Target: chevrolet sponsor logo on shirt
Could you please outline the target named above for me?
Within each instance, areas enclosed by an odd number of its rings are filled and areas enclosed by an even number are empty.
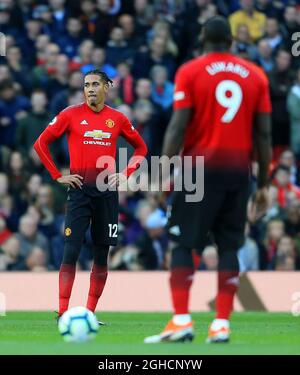
[[[104,139],[108,139],[111,137],[111,133],[107,132],[103,132],[102,130],[94,130],[92,131],[87,131],[84,133],[84,137],[89,137],[94,139],[94,141],[90,140],[88,141],[86,140],[82,142],[85,144],[96,144],[104,146],[109,146],[112,144],[109,142],[99,142]]]

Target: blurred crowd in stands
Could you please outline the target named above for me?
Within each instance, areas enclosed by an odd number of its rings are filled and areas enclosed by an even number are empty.
[[[35,271],[58,270],[62,259],[64,241],[63,236],[66,189],[51,179],[32,148],[33,143],[52,118],[65,107],[83,101],[83,74],[89,70],[96,68],[106,72],[114,81],[107,98],[107,104],[121,111],[128,116],[148,144],[150,155],[160,155],[164,133],[171,114],[174,76],[178,65],[202,53],[200,37],[202,25],[209,18],[218,14],[225,15],[230,21],[234,38],[232,49],[234,53],[261,66],[269,77],[272,102],[273,163],[270,172],[270,206],[266,215],[256,223],[250,219],[245,229],[246,242],[238,252],[242,270],[300,270],[300,185],[299,172],[300,150],[300,58],[291,54],[294,42],[292,35],[300,30],[300,1],[238,0],[35,0],[0,0],[0,32],[5,34],[6,56],[0,58],[0,271],[26,270]],[[109,258],[110,269],[125,270],[154,270],[167,269],[170,250],[165,228],[166,218],[151,193],[135,192],[120,192],[119,246],[111,250]],[[215,246],[211,245],[205,248],[200,258],[195,256],[196,267],[202,270],[215,270],[218,262]],[[66,138],[62,139],[53,144],[52,152],[63,174],[68,172],[69,159]],[[84,270],[89,268],[91,263],[91,239],[88,231],[82,250],[78,267]],[[253,162],[253,186],[257,166]]]

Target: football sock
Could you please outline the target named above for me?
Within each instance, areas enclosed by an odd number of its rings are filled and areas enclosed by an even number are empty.
[[[76,269],[76,265],[66,264],[62,264],[60,268],[59,275],[59,315],[61,315],[66,311],[68,310],[69,302],[73,285],[75,277]]]
[[[173,323],[177,325],[185,325],[191,322],[192,321],[191,318],[190,314],[177,314],[173,316]]]
[[[193,267],[177,267],[171,269],[170,285],[174,311],[176,315],[180,314],[188,314],[189,294],[193,279],[194,271]]]
[[[95,311],[98,301],[103,291],[106,282],[107,276],[107,266],[99,266],[94,264],[91,271],[90,278],[90,285],[87,303],[87,309],[88,309],[93,312]]]
[[[233,308],[233,302],[235,294],[238,288],[239,282],[239,265],[237,256],[236,252],[229,251],[220,254],[219,259],[218,286],[218,292],[216,302],[216,319],[222,319],[229,320],[229,318]]]
[[[178,245],[172,249],[171,268],[170,284],[173,306],[175,315],[189,314],[188,309],[190,288],[192,284],[194,273],[194,265],[193,261],[192,250],[188,248]]]

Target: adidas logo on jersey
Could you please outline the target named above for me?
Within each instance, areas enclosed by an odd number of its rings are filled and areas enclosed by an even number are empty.
[[[82,120],[80,124],[83,125],[88,125],[88,122],[85,120],[83,120],[83,122]]]

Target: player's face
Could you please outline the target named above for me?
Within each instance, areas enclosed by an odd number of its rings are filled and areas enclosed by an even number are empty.
[[[100,77],[97,75],[89,75],[85,77],[84,86],[84,92],[86,101],[92,106],[96,106],[99,104],[104,102],[106,94],[108,89],[108,85],[102,81]]]

